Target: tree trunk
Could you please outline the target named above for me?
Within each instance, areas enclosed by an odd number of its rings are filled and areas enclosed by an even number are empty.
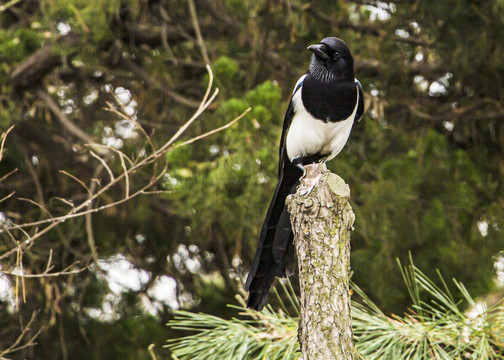
[[[288,197],[287,202],[295,238],[295,243],[298,259],[300,287],[301,291],[301,311],[299,325],[299,338],[303,360],[350,360],[363,359],[355,349],[351,322],[349,285],[350,267],[350,232],[353,228],[355,216],[349,203],[350,193],[349,187],[339,176],[329,172],[324,164],[315,164],[306,166],[306,174],[295,194]]]

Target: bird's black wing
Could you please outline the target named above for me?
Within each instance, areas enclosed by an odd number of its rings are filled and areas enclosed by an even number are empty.
[[[286,140],[287,134],[293,119],[295,111],[294,110],[293,98],[296,93],[300,90],[303,84],[304,79],[306,75],[303,75],[298,81],[295,87],[290,100],[284,119],[283,127],[280,144],[279,153],[279,162],[278,177],[280,178],[285,161],[288,161],[286,149]]]
[[[360,82],[356,79],[355,78],[355,82],[358,88],[358,106],[355,120],[359,121],[361,120],[364,113],[364,95],[362,86]]]
[[[278,183],[263,224],[261,231],[255,256],[245,284],[245,289],[249,291],[247,306],[260,311],[267,302],[269,290],[277,276],[291,275],[294,258],[293,236],[291,227],[290,218],[285,205],[285,201],[288,195],[294,192],[303,172],[289,160],[286,151],[286,136],[294,115],[294,107],[291,99],[285,116],[280,145]],[[302,77],[295,88],[293,95],[302,87]]]

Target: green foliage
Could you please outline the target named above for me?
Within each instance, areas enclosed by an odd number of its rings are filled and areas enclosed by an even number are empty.
[[[221,88],[225,89],[231,86],[239,80],[236,77],[238,73],[239,69],[239,65],[237,61],[227,56],[220,56],[212,65],[212,70],[214,74],[216,84]],[[203,82],[205,87],[210,79],[206,75]]]
[[[12,124],[12,118],[13,116],[17,117],[20,116],[20,109],[16,108],[13,103],[10,103],[6,104],[1,104],[0,107],[0,132],[3,132],[7,130]]]
[[[460,280],[468,284],[473,292],[479,295],[492,285],[493,263],[492,254],[499,250],[499,243],[472,230],[476,227],[474,216],[487,206],[480,197],[481,193],[490,191],[470,154],[459,149],[453,149],[444,135],[432,130],[421,136],[401,136],[395,131],[383,130],[385,136],[395,143],[395,149],[384,156],[370,160],[365,166],[360,166],[361,160],[358,156],[347,156],[348,162],[340,172],[356,178],[351,182],[357,217],[352,259],[356,282],[379,299],[382,308],[392,311],[400,298],[404,309],[406,297],[398,285],[400,278],[390,274],[394,258],[398,257],[405,261],[410,250],[418,257],[418,263],[431,277],[435,275],[433,269],[438,268],[444,273],[455,271]],[[372,142],[374,130],[367,127],[364,141]],[[371,279],[368,275],[370,271],[384,275]],[[375,175],[370,179],[365,179],[371,171]],[[479,281],[473,282],[476,277]]]
[[[502,327],[504,323],[504,309],[501,305],[487,309],[486,304],[482,302],[476,302],[462,284],[454,279],[453,282],[462,296],[462,300],[455,300],[438,271],[439,279],[443,285],[439,287],[412,264],[401,270],[413,303],[410,310],[403,316],[386,316],[357,286],[353,285],[354,290],[363,300],[363,304],[354,302],[352,310],[354,333],[357,339],[357,348],[368,360],[393,359],[421,360],[428,359],[476,359],[483,360],[504,359],[502,344],[503,336]],[[422,297],[430,297],[432,301],[427,301]]]
[[[222,125],[240,114],[249,107],[253,107],[252,116],[248,115],[227,131],[219,135],[220,139],[213,138],[199,143],[196,147],[185,147],[167,155],[167,159],[172,164],[166,186],[177,190],[170,197],[184,213],[198,214],[192,217],[193,234],[203,240],[207,238],[213,224],[218,221],[223,228],[229,239],[249,241],[249,234],[257,231],[257,213],[261,214],[269,196],[265,191],[262,196],[257,196],[257,189],[266,187],[270,189],[275,185],[269,176],[278,165],[271,159],[270,153],[276,152],[277,140],[280,130],[278,123],[281,95],[279,87],[268,81],[246,93],[243,99],[233,98],[221,103],[215,114],[205,121],[212,123]],[[194,196],[195,192],[203,196]],[[227,219],[222,222],[216,219]]]
[[[414,360],[437,359],[468,359],[489,360],[504,359],[502,345],[504,338],[504,308],[500,306],[489,308],[482,302],[476,302],[460,282],[452,280],[462,298],[456,301],[438,271],[439,279],[443,285],[439,287],[412,263],[406,267],[399,265],[412,302],[410,310],[402,316],[387,316],[357,285],[351,284],[353,289],[363,302],[352,301],[352,322],[357,350],[369,360],[392,359]],[[235,318],[228,320],[201,313],[177,312],[175,319],[167,324],[172,328],[196,333],[168,341],[170,350],[180,359],[297,359],[301,354],[292,351],[297,348],[297,318],[286,316],[283,311],[274,312],[269,308],[260,313],[240,307],[241,315],[254,319]],[[299,309],[298,300],[289,296],[288,303]]]
[[[279,282],[273,290],[274,294],[283,310],[275,312],[269,304],[261,313],[244,307],[228,306],[233,309],[239,310],[238,317],[226,319],[202,313],[196,313],[185,311],[176,311],[174,320],[169,321],[168,326],[174,330],[181,330],[188,331],[194,334],[175,339],[168,340],[168,347],[173,354],[182,360],[196,359],[215,360],[224,358],[249,360],[258,359],[271,360],[278,359],[293,360],[299,358],[300,354],[297,339],[297,319],[288,313],[299,314],[299,301],[291,284],[288,280]],[[242,298],[238,296],[241,303],[245,303]]]
[[[113,34],[110,24],[118,17],[121,10],[127,11],[133,19],[138,16],[140,9],[140,2],[133,0],[73,0],[69,1],[65,0],[56,0],[51,3],[51,6],[46,7],[46,16],[57,21],[68,21],[72,28],[80,33],[90,32],[94,41],[99,42],[106,40],[110,40]]]
[[[229,129],[166,154],[167,174],[162,185],[172,193],[132,199],[120,206],[92,214],[91,227],[100,260],[120,254],[152,279],[140,291],[126,291],[114,308],[116,320],[109,322],[93,319],[87,310],[105,305],[110,294],[107,283],[95,273],[87,270],[73,276],[29,279],[26,304],[12,313],[3,298],[0,302],[0,351],[15,343],[20,324],[26,324],[34,309],[44,309],[31,329],[43,329],[34,349],[24,349],[17,357],[66,358],[147,358],[148,337],[158,341],[170,336],[161,325],[171,317],[168,305],[157,318],[147,317],[137,306],[162,274],[175,278],[180,305],[226,317],[232,312],[224,306],[232,300],[234,280],[245,274],[252,260],[261,223],[276,184],[279,137],[288,100],[296,80],[306,71],[310,56],[306,46],[332,34],[346,40],[355,57],[356,75],[364,86],[367,112],[362,122],[355,125],[345,150],[327,165],[349,182],[356,219],[352,240],[353,278],[385,314],[402,313],[410,305],[401,276],[394,270],[396,257],[405,263],[411,251],[418,266],[441,288],[435,269],[458,278],[475,297],[494,290],[494,260],[503,248],[504,210],[504,166],[503,1],[336,1],[278,1],[229,0],[195,2],[199,24],[220,94],[209,109],[190,127],[181,142],[226,124],[250,106],[249,114]],[[58,172],[63,169],[99,189],[110,179],[105,170],[96,175],[101,163],[89,153],[81,138],[72,135],[40,96],[39,90],[49,92],[68,120],[99,143],[113,141],[132,160],[146,155],[151,147],[143,136],[123,137],[118,130],[124,120],[103,109],[120,93],[133,101],[129,109],[157,146],[171,137],[194,112],[206,88],[207,74],[186,1],[86,0],[11,1],[0,14],[0,133],[15,125],[6,140],[0,168],[0,217],[18,224],[47,218],[50,214],[22,197],[44,205],[53,217],[69,210],[73,204],[61,202],[60,198],[71,199],[75,206],[88,196],[81,185]],[[52,264],[56,272],[77,261],[83,268],[93,262],[89,224],[82,219],[69,220],[39,237],[22,256],[25,273],[42,273],[52,250]],[[12,72],[41,48],[62,55],[58,66],[41,69],[42,80],[14,93]],[[174,260],[180,245],[196,247],[200,270],[193,273]],[[15,245],[5,232],[0,234],[0,256],[14,249],[0,264],[3,271],[16,270]],[[126,194],[124,184],[107,190],[97,206],[107,205]],[[115,175],[124,173],[120,158],[104,157]],[[141,170],[130,178],[130,191],[151,176]],[[69,30],[77,45],[67,45],[63,30]],[[25,228],[29,235],[37,230]]]
[[[38,49],[42,43],[40,34],[36,31],[31,29],[21,28],[16,30],[4,29],[0,29],[0,52],[2,59],[1,63],[7,62],[8,63],[13,63],[18,62]]]
[[[198,314],[185,311],[177,311],[175,318],[169,324],[173,329],[197,332],[197,334],[170,340],[168,347],[179,359],[204,360],[237,359],[247,360],[258,359],[270,360],[277,359],[297,359],[300,354],[295,352],[298,346],[296,341],[297,333],[295,320],[281,313],[270,312],[266,310],[260,314],[241,308],[236,308],[242,311],[241,315],[253,319],[249,320],[235,318],[227,320],[211,315],[199,313]]]
[[[20,61],[37,50],[42,45],[42,38],[40,33],[35,30],[23,28],[13,30],[0,28],[0,82],[6,82],[9,74],[12,70],[12,65]],[[10,110],[6,110],[2,103],[0,106],[0,126],[2,126],[4,115],[8,115]]]

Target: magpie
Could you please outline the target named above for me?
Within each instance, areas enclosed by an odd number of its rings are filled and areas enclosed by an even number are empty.
[[[245,289],[249,291],[247,307],[260,310],[266,305],[269,291],[276,277],[284,277],[293,275],[295,263],[292,226],[285,202],[287,196],[295,192],[302,176],[304,165],[331,160],[340,152],[348,140],[354,121],[361,119],[364,111],[363,87],[355,77],[353,56],[344,41],[335,37],[326,37],[317,44],[307,47],[312,53],[309,69],[297,82],[285,115],[279,153],[278,184],[267,212],[261,231],[255,256],[245,284]]]

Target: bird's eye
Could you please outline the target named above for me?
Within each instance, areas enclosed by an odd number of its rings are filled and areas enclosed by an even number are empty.
[[[339,51],[335,51],[334,56],[333,54],[334,59],[338,59],[340,56],[340,52]]]

